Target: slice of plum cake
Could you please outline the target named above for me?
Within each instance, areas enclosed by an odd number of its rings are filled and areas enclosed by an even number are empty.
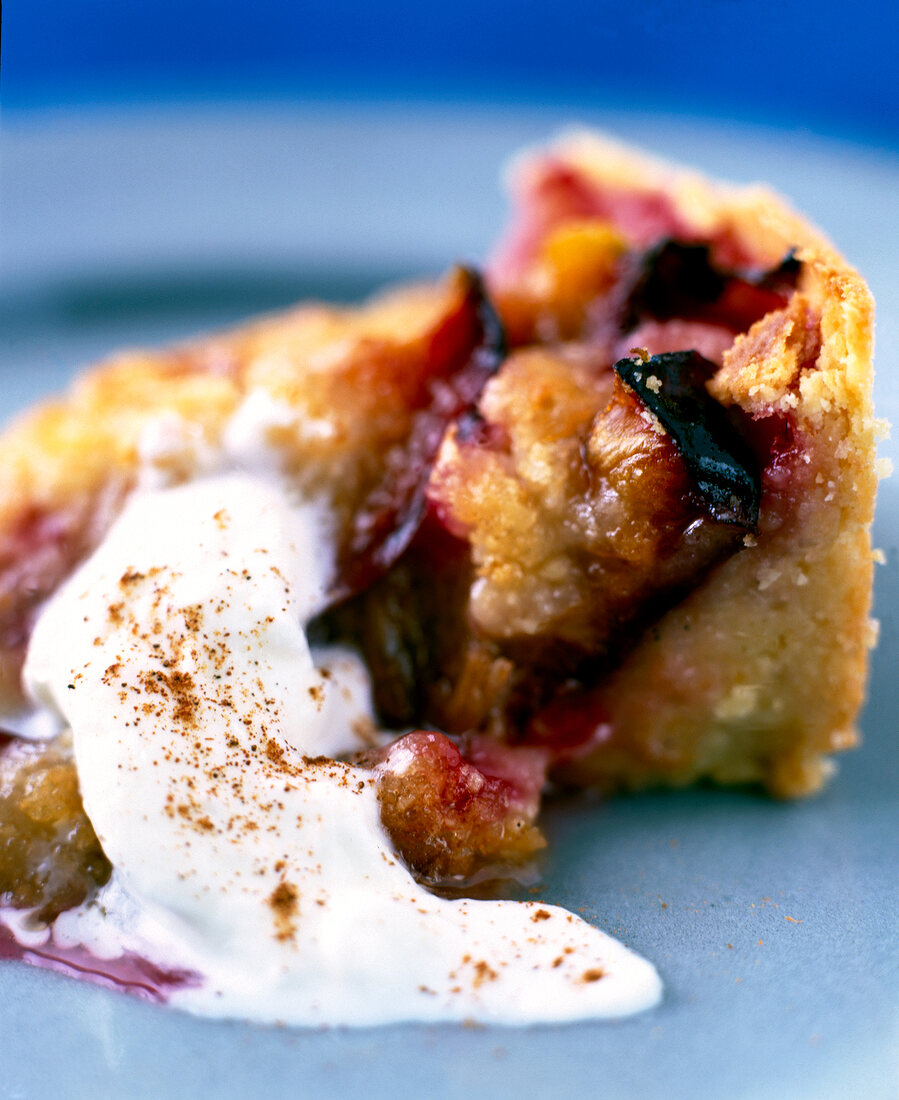
[[[348,643],[362,653],[371,677],[378,728],[362,730],[351,756],[374,770],[386,828],[402,857],[421,879],[443,886],[471,883],[530,858],[544,843],[535,822],[546,782],[613,790],[696,782],[760,782],[778,796],[802,795],[821,787],[831,753],[853,746],[866,680],[872,562],[870,531],[876,484],[871,389],[872,301],[864,283],[816,230],[764,188],[725,188],[592,135],[576,134],[519,159],[512,171],[514,222],[483,275],[460,268],[437,285],[397,290],[356,309],[310,305],[169,351],[125,353],[79,380],[68,395],[24,417],[0,439],[0,682],[7,712],[22,708],[18,674],[37,608],[98,544],[130,494],[146,484],[177,484],[228,465],[277,469],[302,494],[326,498],[334,514],[335,571],[326,609],[309,627],[312,644]],[[0,781],[0,903],[56,910],[77,901],[110,873],[78,805],[75,772],[64,738],[44,751],[6,748]],[[50,835],[73,871],[38,882]]]

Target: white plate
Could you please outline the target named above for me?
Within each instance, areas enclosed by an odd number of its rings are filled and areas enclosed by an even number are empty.
[[[9,1097],[364,1095],[374,1100],[397,1094],[476,1097],[571,1095],[894,1097],[899,1089],[899,874],[897,870],[899,725],[899,501],[895,484],[884,484],[875,533],[888,558],[877,579],[877,612],[883,624],[861,752],[847,757],[829,791],[811,802],[783,805],[748,791],[703,790],[555,806],[546,815],[552,850],[545,867],[545,898],[581,912],[656,962],[666,982],[665,1000],[654,1012],[624,1022],[523,1030],[407,1027],[360,1031],[303,1032],[197,1020],[17,964],[0,965],[0,1096]],[[310,294],[354,298],[389,277],[439,270],[456,259],[483,255],[504,216],[496,169],[512,150],[574,121],[596,122],[626,137],[733,179],[767,178],[823,226],[869,279],[879,301],[878,401],[883,415],[899,417],[894,385],[899,308],[897,266],[899,162],[890,154],[795,134],[654,116],[470,113],[309,105],[106,115],[13,116],[4,120],[0,364],[6,414],[61,384],[74,368],[124,343],[160,342]]]

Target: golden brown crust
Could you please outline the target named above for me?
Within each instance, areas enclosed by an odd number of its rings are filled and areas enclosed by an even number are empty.
[[[449,285],[402,288],[357,309],[308,305],[168,350],[123,352],[78,378],[68,393],[22,416],[0,440],[0,525],[5,525],[25,507],[53,508],[89,497],[113,478],[132,481],[140,461],[141,436],[148,424],[163,416],[177,417],[190,425],[192,439],[182,455],[187,475],[204,446],[217,446],[226,423],[246,394],[259,388],[295,410],[296,418],[277,432],[298,465],[347,463],[404,435],[411,395],[421,384],[419,368],[422,351],[455,291]],[[327,424],[326,432],[304,431],[301,424]]]

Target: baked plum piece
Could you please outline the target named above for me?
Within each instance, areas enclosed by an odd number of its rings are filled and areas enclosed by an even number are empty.
[[[739,545],[753,520],[720,522],[702,498],[683,454],[657,417],[609,366],[591,362],[591,348],[527,349],[515,354],[479,404],[495,443],[465,439],[458,430],[449,434],[431,480],[430,496],[447,528],[470,543],[477,576],[468,607],[471,626],[484,636],[505,643],[511,652],[547,651],[539,663],[573,670],[584,660],[594,668],[614,662],[624,640],[677,595],[693,586],[712,564]],[[662,388],[651,361],[641,368]]]
[[[433,887],[468,888],[488,880],[514,874],[546,845],[535,823],[545,781],[547,754],[538,748],[513,748],[483,737],[465,737],[457,744],[438,731],[416,731],[406,734],[367,760],[375,769],[382,822],[403,860],[419,878]]]
[[[42,919],[51,919],[58,913],[82,902],[109,878],[111,868],[82,806],[77,773],[69,744],[64,737],[46,744],[30,744],[0,734],[0,906],[35,909]]]

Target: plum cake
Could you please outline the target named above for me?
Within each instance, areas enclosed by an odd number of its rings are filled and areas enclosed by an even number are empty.
[[[310,304],[169,350],[125,352],[81,376],[68,393],[19,419],[0,439],[0,692],[9,733],[0,744],[0,903],[53,915],[78,904],[107,879],[111,868],[78,798],[78,763],[65,730],[45,739],[20,677],[35,617],[138,494],[238,468],[285,481],[298,498],[322,500],[329,509],[334,568],[307,634],[312,647],[344,646],[360,655],[371,683],[372,713],[337,756],[370,774],[390,843],[419,880],[440,889],[467,888],[529,860],[544,845],[536,820],[544,791],[571,786],[613,791],[697,782],[760,783],[778,797],[805,795],[823,785],[832,754],[855,745],[869,649],[875,430],[871,402],[872,300],[864,283],[820,233],[766,189],[725,187],[589,134],[574,134],[514,162],[512,224],[482,271],[459,267],[434,284],[394,289],[354,309]]]

